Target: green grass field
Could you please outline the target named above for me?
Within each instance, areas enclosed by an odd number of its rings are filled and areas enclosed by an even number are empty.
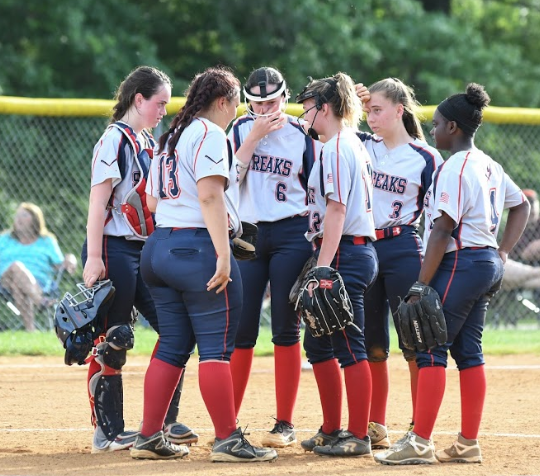
[[[530,322],[516,328],[494,329],[488,327],[484,332],[484,353],[492,355],[517,354],[535,354],[540,355],[540,329],[537,324]],[[57,356],[62,362],[64,351],[54,331],[29,333],[22,331],[14,331],[10,332],[0,332],[0,356],[32,355]],[[142,355],[150,355],[156,342],[156,335],[154,331],[138,325],[135,331],[135,347],[131,353]],[[273,354],[273,346],[271,342],[271,333],[269,327],[262,327],[256,349],[256,355],[261,356]],[[392,330],[391,352],[399,352],[396,342],[396,334]]]

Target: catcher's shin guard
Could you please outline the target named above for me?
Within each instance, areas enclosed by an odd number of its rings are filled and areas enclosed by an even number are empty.
[[[94,446],[102,447],[106,440],[111,441],[124,431],[123,408],[123,390],[121,370],[125,363],[127,350],[133,348],[134,339],[131,325],[121,325],[110,328],[105,336],[100,336],[99,343],[95,346],[92,358],[100,366],[94,374],[90,376],[88,386],[92,411],[92,423],[96,428]]]

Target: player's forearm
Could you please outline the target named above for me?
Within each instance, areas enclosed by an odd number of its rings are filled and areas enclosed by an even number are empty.
[[[451,231],[446,228],[436,226],[437,221],[428,241],[425,256],[418,279],[421,283],[429,285],[434,276],[437,271],[446,251],[449,242],[451,238]]]
[[[511,251],[518,241],[524,231],[529,215],[530,209],[530,205],[528,201],[526,201],[521,204],[513,208],[509,209],[508,217],[502,238],[499,246],[499,250],[507,254]]]
[[[102,258],[102,244],[104,228],[105,214],[108,203],[112,193],[112,180],[108,178],[105,182],[92,186],[89,199],[89,208],[87,226],[87,247],[88,257]]]
[[[106,203],[105,203],[97,197],[93,197],[91,193],[90,199],[87,226],[87,249],[88,257],[92,257],[101,258],[102,254],[102,244],[104,228],[104,220],[106,207]]]
[[[237,158],[243,166],[248,166],[250,163],[254,152],[257,145],[259,141],[258,139],[256,140],[248,135],[248,136],[244,141],[240,147],[235,154]]]
[[[336,202],[332,200],[328,200],[324,223],[323,241],[316,266],[330,266],[334,258],[340,243],[342,235],[345,220],[346,208],[343,204]]]

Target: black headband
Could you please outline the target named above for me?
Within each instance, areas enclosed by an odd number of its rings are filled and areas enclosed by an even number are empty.
[[[449,121],[454,121],[461,130],[471,136],[477,131],[480,126],[480,122],[473,118],[467,117],[466,113],[455,104],[459,98],[454,97],[450,97],[441,102],[437,108],[442,115]]]

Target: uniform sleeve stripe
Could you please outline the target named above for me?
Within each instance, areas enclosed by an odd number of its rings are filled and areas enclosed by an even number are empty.
[[[438,166],[434,154],[425,148],[414,143],[409,143],[409,146],[419,154],[424,160],[426,164],[421,174],[421,184],[419,188],[419,193],[416,200],[417,209],[414,213],[413,218],[409,223],[413,223],[421,214],[423,210],[423,203],[425,195],[431,184],[433,174]]]
[[[240,138],[240,127],[244,124],[249,123],[247,122],[253,121],[253,118],[249,116],[245,116],[240,118],[235,121],[232,127],[234,140],[234,150],[235,154],[242,144]]]

